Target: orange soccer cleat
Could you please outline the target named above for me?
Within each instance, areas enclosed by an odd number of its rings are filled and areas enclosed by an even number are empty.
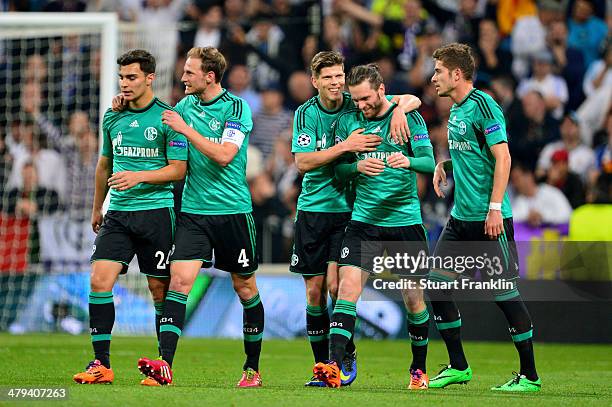
[[[411,390],[427,390],[429,386],[429,380],[427,375],[419,369],[410,369],[410,382],[408,388]]]
[[[73,379],[76,383],[83,384],[112,384],[114,378],[114,374],[112,370],[102,365],[100,361],[96,359],[96,360],[90,362],[85,371],[74,375]]]
[[[340,370],[336,362],[332,361],[326,363],[318,362],[313,369],[313,374],[321,381],[325,383],[327,387],[338,388],[341,386],[341,381]]]

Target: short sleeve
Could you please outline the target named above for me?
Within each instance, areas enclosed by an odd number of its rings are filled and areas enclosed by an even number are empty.
[[[292,153],[312,152],[316,150],[317,133],[316,124],[317,122],[313,116],[309,113],[310,109],[301,107],[296,112],[294,118],[293,126],[292,149]]]
[[[410,143],[413,150],[420,147],[427,147],[432,148],[431,141],[428,132],[426,124],[422,116],[417,111],[413,111],[407,114],[407,119],[410,132]]]
[[[497,103],[489,99],[481,98],[483,99],[479,99],[478,106],[475,110],[474,124],[477,130],[481,131],[484,135],[488,146],[490,146],[504,142],[507,142],[505,119],[502,110]]]
[[[101,155],[112,159],[113,155],[112,141],[109,127],[110,118],[112,115],[112,110],[108,109],[104,115],[103,119],[102,128],[102,133],[103,141],[102,146]]]
[[[231,104],[227,112],[222,139],[222,143],[231,143],[241,148],[245,139],[250,133],[253,127],[252,114],[248,104],[242,99],[236,99]]]
[[[188,157],[188,143],[184,135],[176,132],[169,127],[164,125],[165,132],[167,145],[166,146],[166,156],[168,160],[179,160],[186,161]]]

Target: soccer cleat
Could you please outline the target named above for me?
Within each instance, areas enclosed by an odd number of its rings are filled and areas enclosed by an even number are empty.
[[[342,362],[341,368],[340,370],[341,386],[348,386],[352,384],[355,380],[357,376],[357,362],[356,351],[350,354],[346,354]]]
[[[241,380],[237,383],[237,387],[245,388],[256,387],[262,387],[262,382],[261,375],[252,368],[247,368],[242,374]]]
[[[312,378],[307,382],[305,384],[306,387],[326,387],[326,385],[323,381],[319,380],[316,376],[312,376]]]
[[[472,378],[472,371],[469,366],[464,370],[459,370],[455,369],[448,365],[443,368],[435,377],[429,380],[429,388],[443,388],[449,385],[456,384],[467,384]]]
[[[411,390],[427,390],[429,386],[429,379],[426,373],[425,373],[420,369],[410,369],[410,382],[408,388]]]
[[[526,376],[514,372],[512,373],[516,376],[506,383],[492,388],[490,389],[494,391],[519,392],[537,392],[541,390],[541,380],[539,377],[536,381],[532,381],[526,378]]]
[[[327,387],[338,388],[341,386],[340,370],[338,366],[335,361],[331,361],[327,363],[318,362],[314,367],[313,370],[314,375],[321,381],[324,382]]]
[[[72,379],[77,383],[82,384],[112,384],[114,379],[114,375],[113,370],[102,365],[100,361],[96,359],[96,360],[90,362],[86,368],[86,371],[81,373],[75,374]]]
[[[171,369],[168,363],[160,358],[155,360],[146,358],[140,358],[138,361],[138,368],[141,373],[157,382],[161,385],[167,385],[172,383],[173,378]]]
[[[162,386],[161,384],[154,379],[150,377],[146,377],[142,380],[141,380],[140,384],[146,386],[150,386],[157,387]]]

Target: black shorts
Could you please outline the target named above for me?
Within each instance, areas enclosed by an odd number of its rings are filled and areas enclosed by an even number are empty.
[[[465,263],[465,259],[469,257],[478,260],[469,266],[465,265],[457,266],[453,268],[432,266],[432,269],[441,269],[445,271],[456,272],[472,278],[479,271],[483,280],[498,279],[504,279],[509,280],[518,278],[519,272],[517,248],[514,239],[513,218],[503,219],[504,232],[495,240],[491,240],[484,232],[484,221],[462,221],[451,216],[441,234],[434,253],[434,258],[445,258],[462,259],[460,263]],[[478,261],[479,256],[483,261]]]
[[[394,274],[406,276],[422,277],[428,275],[428,269],[421,267],[411,267],[414,263],[408,260],[404,262],[405,255],[415,259],[423,259],[429,254],[426,228],[421,224],[397,227],[382,227],[358,221],[350,220],[342,244],[339,266],[354,266],[371,273],[380,273],[385,269]],[[397,259],[397,256],[401,257],[399,261],[394,261],[392,267],[384,267],[384,259],[389,258]]]
[[[154,277],[169,277],[169,258],[174,238],[175,222],[175,216],[173,208],[156,209],[136,211],[121,211],[109,210],[106,214],[94,243],[91,261],[106,260],[122,263],[123,267],[121,274],[125,274],[132,259],[136,253],[141,273]]]
[[[332,262],[337,262],[339,257],[339,251],[346,227],[351,217],[351,212],[333,213],[298,211],[295,222],[294,243],[293,252],[291,258],[290,271],[304,276],[325,275],[327,270],[327,263]]]
[[[214,268],[237,274],[251,274],[257,270],[258,264],[256,253],[256,237],[255,224],[251,213],[220,215],[201,215],[181,212],[178,218],[174,251],[171,257],[171,262],[199,260],[203,262],[203,267],[212,267],[214,250]]]

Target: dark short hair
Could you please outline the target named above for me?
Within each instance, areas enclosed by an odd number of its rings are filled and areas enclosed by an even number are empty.
[[[117,64],[120,66],[124,66],[129,65],[135,63],[139,63],[141,70],[146,74],[155,73],[156,66],[156,62],[155,58],[152,54],[145,50],[139,49],[131,50],[121,55],[117,60]]]
[[[380,74],[378,65],[371,63],[372,64],[362,65],[356,66],[351,69],[347,78],[347,86],[354,86],[358,85],[367,80],[370,84],[373,89],[378,89],[383,82],[382,74]]]
[[[321,51],[314,56],[312,60],[310,68],[313,75],[317,78],[320,74],[322,69],[328,67],[340,65],[344,70],[344,57],[339,52],[335,51]]]
[[[210,47],[197,47],[191,48],[187,55],[188,58],[195,58],[201,60],[201,68],[204,73],[210,72],[212,71],[215,75],[215,82],[220,83],[227,67],[227,63],[222,53],[216,48],[208,46]]]
[[[444,66],[451,71],[458,68],[463,74],[465,79],[472,82],[475,69],[475,62],[472,50],[467,44],[452,43],[435,50],[432,56],[435,59],[441,61]]]

